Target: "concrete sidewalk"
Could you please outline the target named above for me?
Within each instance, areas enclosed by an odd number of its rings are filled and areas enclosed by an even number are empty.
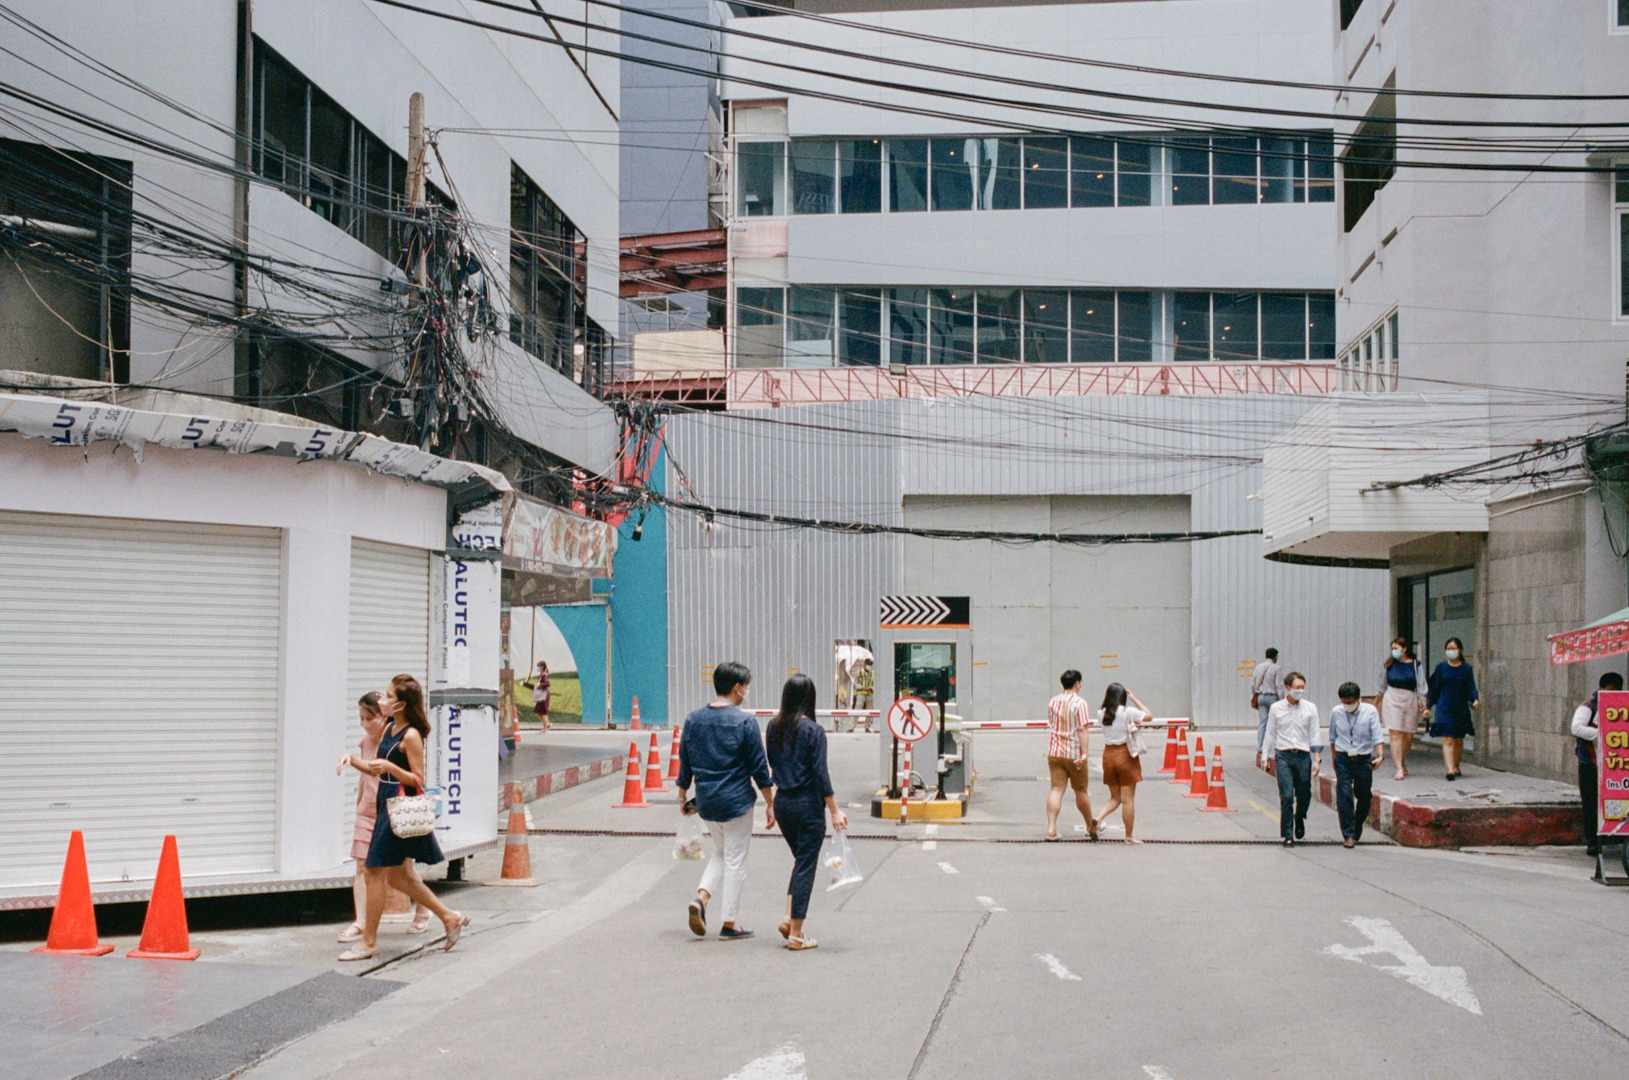
[[[1417,745],[1408,762],[1409,774],[1402,780],[1394,780],[1394,763],[1389,758],[1376,773],[1370,823],[1406,847],[1438,847],[1576,845],[1584,843],[1579,799],[1576,785],[1503,772],[1464,762],[1458,779],[1447,782],[1438,747]],[[1318,798],[1333,806],[1335,779],[1331,766],[1319,777]]]

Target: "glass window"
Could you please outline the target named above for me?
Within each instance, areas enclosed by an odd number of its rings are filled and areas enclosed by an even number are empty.
[[[874,290],[844,290],[838,294],[840,338],[839,363],[846,365],[878,366],[881,362],[881,322],[882,312],[881,291]]]
[[[1075,207],[1109,207],[1115,205],[1115,176],[1114,143],[1107,139],[1078,137],[1071,140],[1072,156],[1072,180],[1071,205]]]
[[[1147,291],[1121,291],[1117,294],[1118,322],[1118,361],[1123,362],[1148,362],[1153,360],[1153,346],[1157,336],[1158,309],[1153,294]]]
[[[1257,179],[1257,150],[1255,137],[1216,137],[1213,141],[1213,201],[1218,204],[1253,204],[1260,201]]]
[[[1396,311],[1389,316],[1390,359],[1394,361],[1400,358],[1400,351],[1398,339],[1399,327],[1399,315]],[[1333,296],[1327,296],[1329,308],[1329,320],[1330,340],[1333,341]],[[1317,311],[1325,297],[1315,293],[1312,298],[1313,310]],[[1315,314],[1309,321],[1314,324],[1315,329],[1319,317]],[[1313,339],[1316,343],[1321,340],[1315,333]]]
[[[1340,0],[1340,25],[1342,30],[1348,29],[1355,15],[1364,0]]]
[[[780,326],[783,320],[784,302],[784,290],[780,288],[737,287],[737,303],[738,307],[737,326]]]
[[[1335,355],[1335,298],[1332,292],[1309,293],[1308,300],[1308,358],[1314,360],[1327,360]],[[1397,323],[1395,313],[1391,322],[1391,350],[1393,360],[1397,355],[1396,333]]]
[[[1043,290],[1025,289],[1024,294],[1024,361],[1032,363],[1059,364],[1068,362],[1069,340],[1069,294],[1061,290]]]
[[[1151,204],[1152,186],[1153,136],[1148,136],[1145,141],[1119,141],[1116,145],[1117,156],[1118,206],[1147,206]]]
[[[792,209],[793,214],[827,214],[835,211],[836,144],[833,140],[800,139],[790,142],[791,191]]]
[[[395,205],[392,198],[392,152],[378,139],[366,132],[359,132],[359,147],[362,158],[362,172],[364,187],[362,198],[369,211],[361,217],[357,236],[380,256],[390,258],[391,213]]]
[[[1297,293],[1263,293],[1261,297],[1261,354],[1265,361],[1298,361],[1306,359],[1307,349],[1305,336],[1307,320],[1305,295]],[[1334,355],[1332,346],[1327,355]]]
[[[881,141],[877,139],[842,140],[838,144],[839,185],[842,213],[878,213],[881,207],[882,168],[881,163]]]
[[[1023,171],[1024,205],[1026,209],[1057,208],[1068,206],[1069,200],[1068,139],[1061,137],[1035,137],[1025,137],[1023,144]]]
[[[1172,333],[1173,361],[1178,362],[1192,362],[1209,360],[1211,356],[1211,329],[1210,292],[1178,291],[1172,294]]]
[[[787,348],[786,367],[814,367],[831,366],[835,360],[834,291],[824,288],[791,286],[788,290]]]
[[[1619,268],[1620,316],[1629,316],[1629,211],[1619,210],[1618,215],[1619,247]]]
[[[738,192],[738,215],[744,217],[771,217],[783,215],[782,196],[784,180],[786,143],[777,141],[760,142],[746,141],[737,144]]]
[[[1619,27],[1629,27],[1629,0],[1616,0],[1616,25]]]
[[[313,90],[310,117],[310,161],[309,186],[312,196],[311,208],[329,221],[344,228],[348,227],[350,219],[350,188],[352,136],[350,117],[325,95]]]
[[[1306,202],[1333,202],[1335,197],[1334,186],[1334,152],[1332,134],[1320,134],[1309,139],[1307,145],[1307,157],[1305,169],[1308,189]]]
[[[1381,93],[1369,110],[1364,121],[1353,134],[1342,155],[1343,201],[1344,229],[1349,232],[1362,217],[1395,172],[1397,146],[1395,116],[1395,96]]]
[[[894,212],[912,212],[925,211],[928,206],[928,141],[924,139],[892,139],[887,142],[889,185],[889,211]]]
[[[927,360],[928,332],[928,303],[927,290],[916,288],[890,290],[888,304],[888,359],[890,364],[925,364]]]
[[[1240,293],[1216,293],[1214,297],[1214,354],[1216,359],[1224,361],[1255,361],[1258,356],[1258,294],[1253,292]]]
[[[1169,145],[1171,165],[1171,200],[1174,205],[1202,205],[1210,202],[1210,161],[1209,140],[1202,136],[1185,135],[1173,139]]]
[[[260,102],[261,173],[274,182],[303,188],[303,163],[306,157],[307,87],[305,80],[280,60],[263,49],[256,49],[261,71]]]
[[[1022,140],[1018,138],[978,139],[982,162],[979,184],[978,208],[999,210],[1022,208]]]
[[[965,364],[974,362],[974,303],[972,289],[934,289],[930,291],[931,304],[930,327],[931,362],[937,364]]]
[[[978,140],[956,138],[936,138],[931,141],[931,161],[932,209],[936,211],[960,211],[973,209],[974,194],[977,165],[975,158],[978,148]]]
[[[977,293],[977,360],[981,363],[1019,362],[1021,354],[1021,338],[1022,316],[1020,289],[979,289]]]
[[[1260,142],[1261,201],[1267,203],[1286,203],[1305,200],[1304,190],[1305,140],[1290,138],[1262,138]]]
[[[1116,360],[1115,339],[1116,328],[1115,307],[1115,293],[1107,290],[1077,290],[1072,293],[1072,359],[1074,363],[1112,363]]]

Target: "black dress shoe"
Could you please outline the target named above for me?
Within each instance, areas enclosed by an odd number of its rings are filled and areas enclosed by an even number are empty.
[[[1294,839],[1300,840],[1305,838],[1305,824],[1304,819],[1297,819],[1294,824]]]
[[[1282,838],[1282,846],[1286,848],[1292,848],[1294,845],[1294,841],[1288,837]]]

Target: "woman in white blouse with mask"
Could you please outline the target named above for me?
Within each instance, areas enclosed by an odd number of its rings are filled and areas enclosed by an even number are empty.
[[[1119,683],[1111,683],[1107,688],[1098,719],[1103,728],[1105,746],[1102,759],[1104,781],[1111,797],[1098,816],[1097,821],[1099,828],[1117,806],[1121,808],[1126,842],[1134,844],[1143,843],[1133,837],[1136,786],[1142,779],[1140,755],[1130,752],[1135,747],[1128,747],[1128,738],[1149,717],[1149,710],[1138,699]]]

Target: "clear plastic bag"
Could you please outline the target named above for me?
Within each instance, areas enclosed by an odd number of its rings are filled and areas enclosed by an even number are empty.
[[[858,883],[863,880],[863,876],[854,857],[851,845],[845,831],[837,831],[828,845],[823,863],[828,872],[827,892]]]
[[[697,860],[705,858],[705,848],[706,830],[698,814],[681,815],[673,845],[673,858],[681,860]]]

